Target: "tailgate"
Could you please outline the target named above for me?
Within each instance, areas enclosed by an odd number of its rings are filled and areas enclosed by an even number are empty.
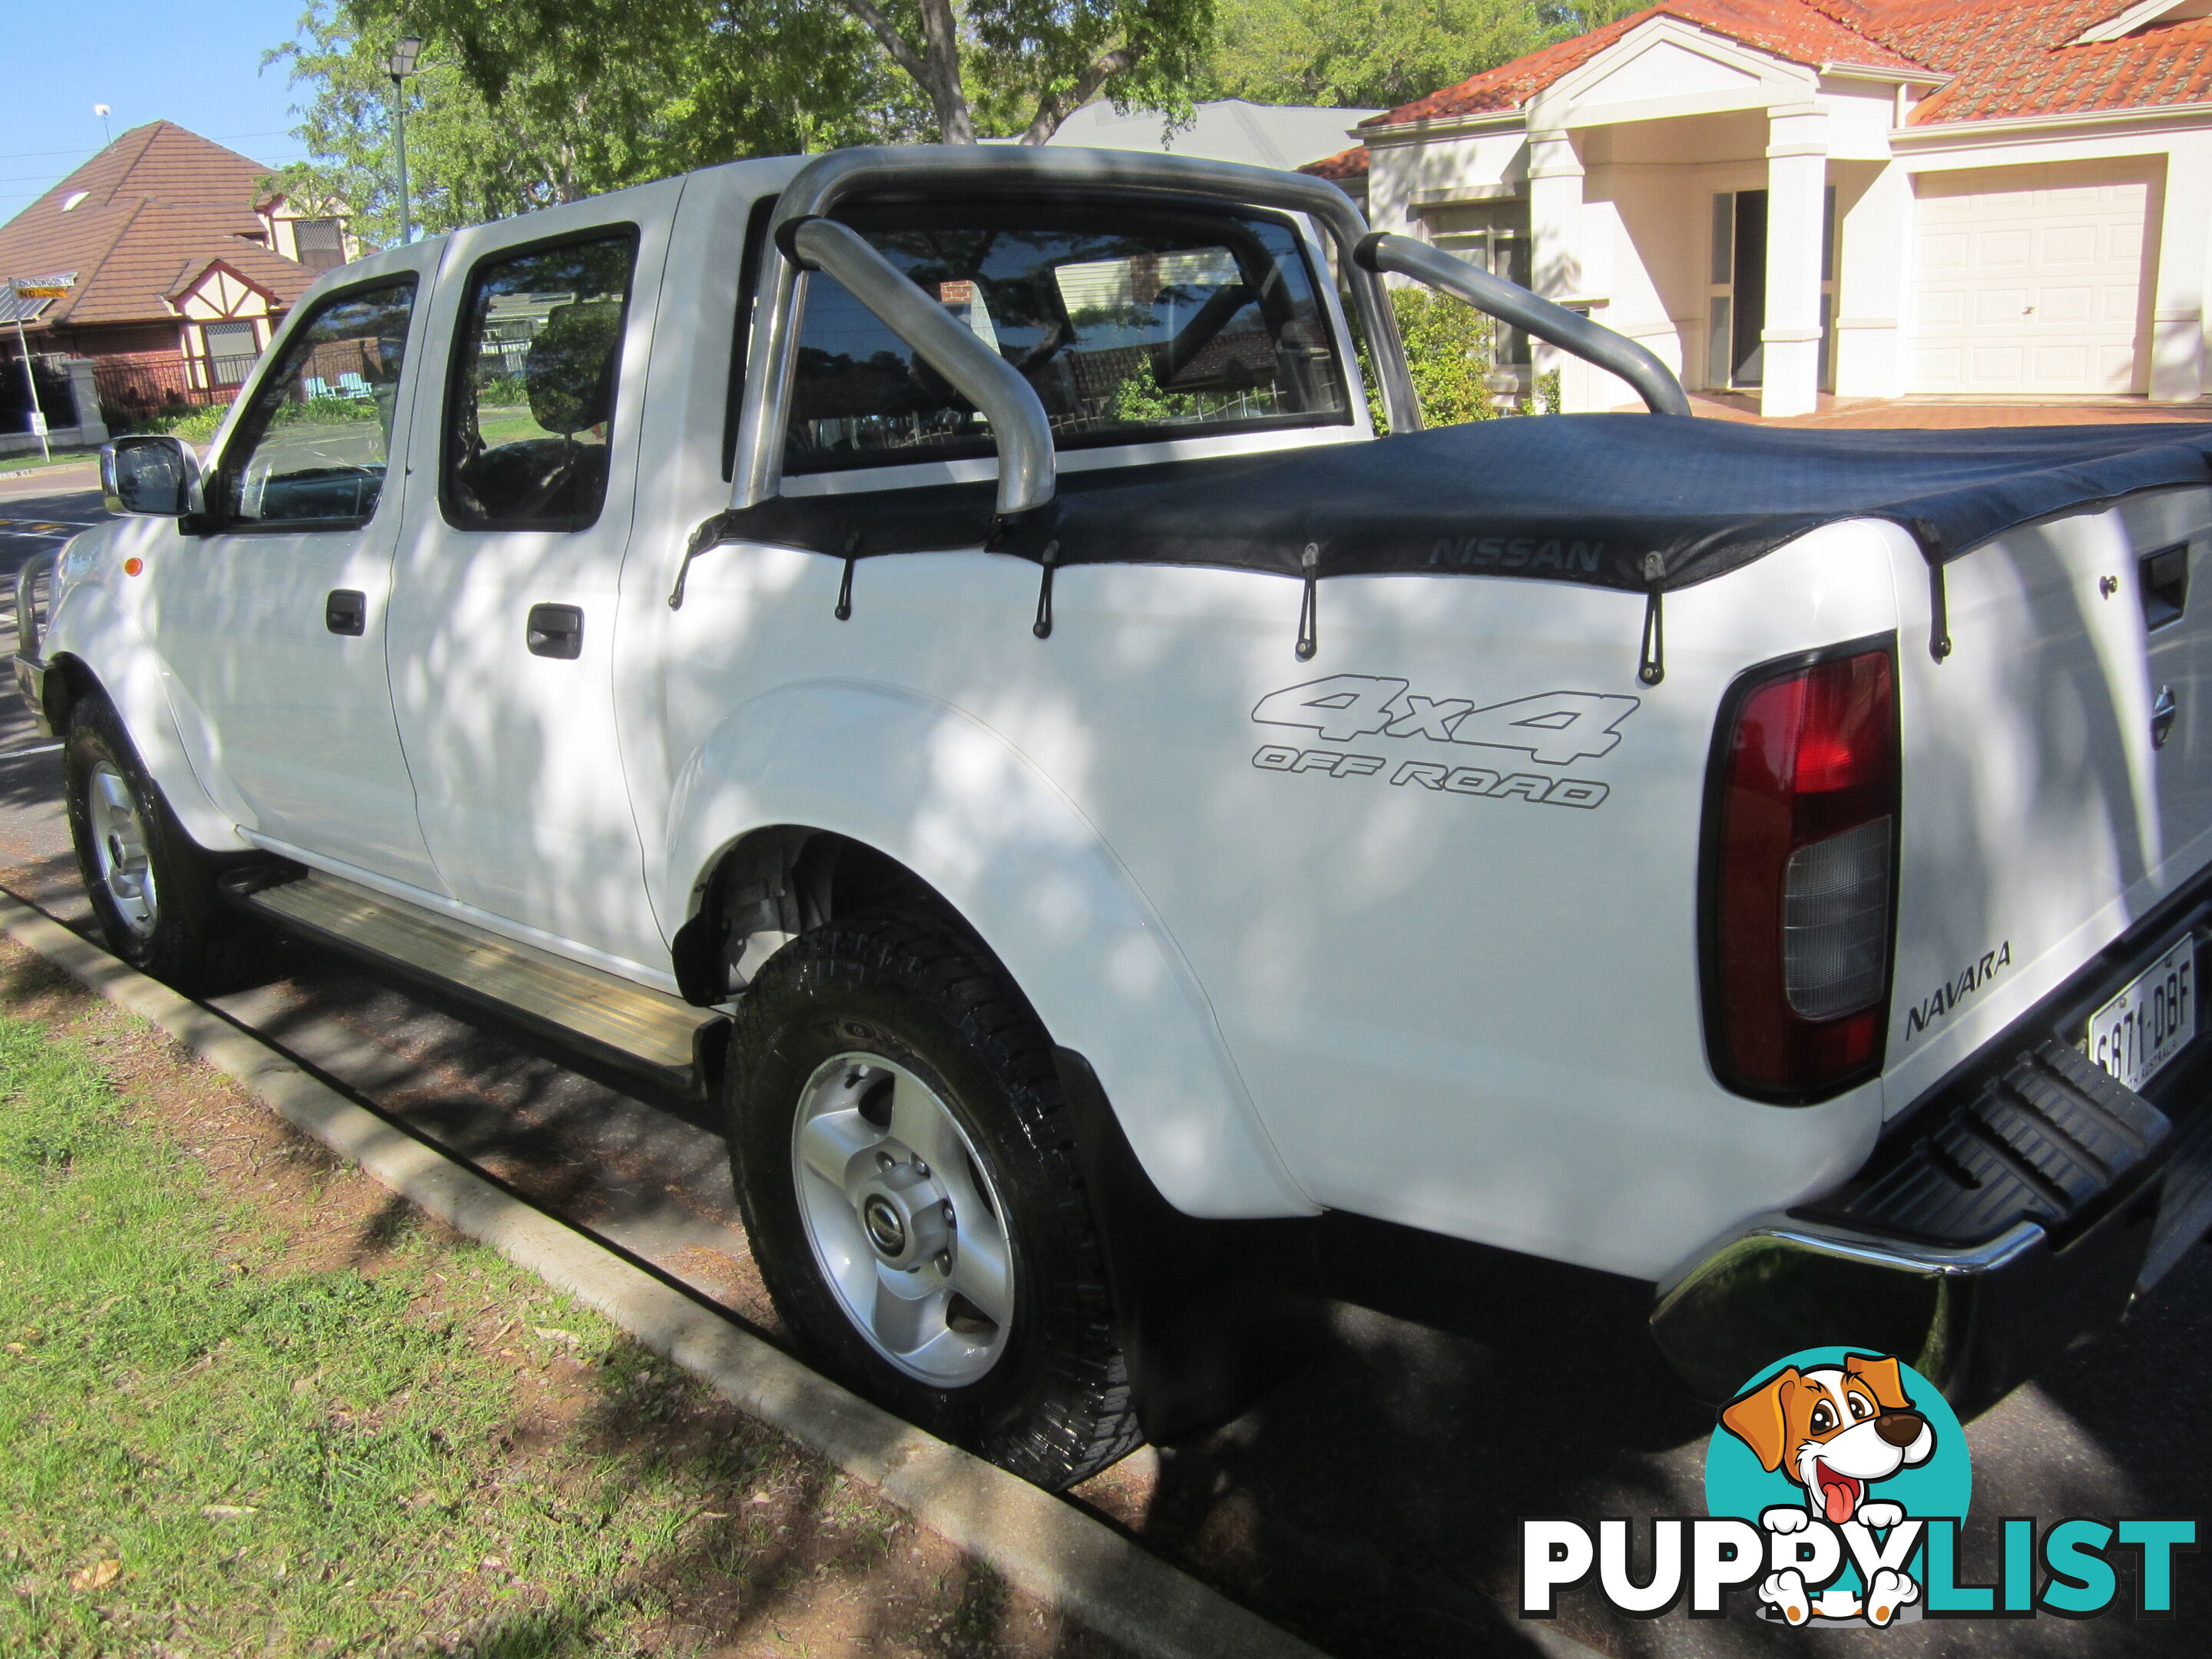
[[[2212,492],[2195,488],[2151,491],[2015,530],[1948,564],[1943,579],[1953,653],[1939,665],[1930,655],[1927,621],[1906,623],[1899,641],[1904,786],[1896,967],[1888,1047],[1888,1109],[1900,1110],[2212,860]],[[1925,591],[1925,572],[1899,563],[1901,594]]]

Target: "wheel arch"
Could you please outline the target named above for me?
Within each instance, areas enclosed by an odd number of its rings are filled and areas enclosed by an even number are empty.
[[[76,708],[89,698],[101,698],[115,709],[136,751],[175,817],[195,843],[209,852],[251,851],[234,817],[217,806],[203,786],[191,763],[157,672],[135,653],[125,655],[123,672],[105,678],[82,655],[64,649],[49,657],[43,687],[44,715],[54,733],[66,743],[70,720]]]
[[[752,922],[736,958],[746,972],[840,903],[897,897],[940,907],[992,951],[1030,1000],[1054,1042],[1086,1057],[1146,1174],[1176,1208],[1200,1218],[1253,1218],[1314,1214],[1267,1138],[1194,974],[1150,902],[1073,802],[1011,743],[963,710],[897,689],[841,681],[783,687],[731,710],[690,755],[677,779],[656,898],[664,915],[684,918],[672,941],[678,982],[694,1000],[719,1000],[731,993],[722,973],[740,927]]]

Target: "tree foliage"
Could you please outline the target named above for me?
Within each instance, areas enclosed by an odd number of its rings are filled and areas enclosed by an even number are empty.
[[[1496,414],[1486,381],[1492,370],[1492,325],[1490,317],[1451,298],[1426,290],[1402,288],[1392,289],[1392,298],[1416,394],[1425,425],[1437,426],[1491,418]]]
[[[380,65],[403,32],[425,38],[421,71],[405,85],[408,149],[415,222],[432,234],[750,155],[801,153],[853,143],[999,135],[1042,143],[1074,109],[1097,97],[1181,117],[1196,98],[1242,97],[1261,102],[1391,106],[1634,9],[1629,0],[311,0],[295,37],[266,55],[307,94],[298,136],[319,161],[287,168],[276,181],[298,200],[343,202],[365,239],[386,243],[398,235],[390,82]]]
[[[1127,106],[1183,109],[1212,37],[1212,0],[341,0],[346,15],[360,24],[404,25],[451,42],[462,71],[479,93],[503,109],[511,88],[529,83],[532,69],[551,72],[552,83],[580,88],[639,74],[667,79],[660,53],[709,77],[696,83],[702,96],[725,82],[759,90],[769,106],[845,113],[857,109],[836,73],[852,39],[873,45],[867,64],[878,78],[886,69],[906,83],[881,103],[920,99],[945,143],[972,142],[980,129],[1042,143],[1079,105],[1103,95]]]
[[[406,138],[414,221],[429,233],[538,208],[736,158],[914,138],[926,133],[926,107],[851,19],[807,0],[769,0],[748,12],[744,28],[696,28],[689,0],[630,0],[620,7],[580,0],[576,28],[565,35],[533,32],[520,6],[483,6],[473,33],[453,30],[441,14],[465,8],[313,1],[292,39],[266,55],[307,94],[297,136],[320,162],[286,168],[276,182],[296,198],[343,201],[364,239],[389,243],[398,234],[392,82],[380,66],[394,40],[410,31],[425,38],[420,71],[406,82]]]
[[[1390,107],[1428,94],[1531,51],[1642,9],[1642,0],[1219,0],[1216,37],[1200,97],[1241,97],[1259,103]]]

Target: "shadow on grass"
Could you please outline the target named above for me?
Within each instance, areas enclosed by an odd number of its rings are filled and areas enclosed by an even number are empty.
[[[416,1641],[416,1650],[506,1659],[614,1651],[664,1654],[749,1651],[1017,1656],[1021,1659],[1102,1659],[1120,1650],[1016,1594],[999,1575],[929,1534],[872,1492],[719,1397],[703,1382],[617,1333],[603,1352],[562,1366],[539,1389],[581,1391],[582,1400],[548,1412],[545,1393],[525,1389],[501,1437],[507,1459],[543,1459],[562,1492],[550,1501],[606,1517],[688,1512],[672,1542],[634,1554],[614,1579],[585,1583],[539,1565],[529,1574],[544,1599],[486,1613]],[[453,1237],[395,1194],[349,1228],[349,1255],[362,1266],[410,1244]],[[526,1300],[514,1310],[518,1346],[535,1318]],[[522,1280],[522,1297],[543,1294],[533,1281]]]

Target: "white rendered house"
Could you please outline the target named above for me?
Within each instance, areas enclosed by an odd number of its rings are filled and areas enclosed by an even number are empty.
[[[1375,226],[1425,239],[1580,307],[1653,349],[1693,389],[1754,392],[1765,415],[1808,413],[1822,391],[1849,397],[2063,398],[2133,395],[2173,404],[2212,395],[2205,300],[2212,235],[2212,0],[1664,0],[1656,8],[1529,55],[1362,124],[1363,147],[1307,168],[1365,191]],[[1529,375],[1559,368],[1565,409],[1607,409],[1635,402],[1625,385],[1543,347],[1507,341]]]

